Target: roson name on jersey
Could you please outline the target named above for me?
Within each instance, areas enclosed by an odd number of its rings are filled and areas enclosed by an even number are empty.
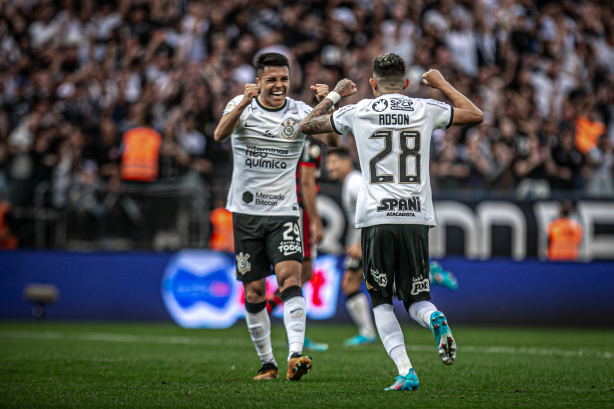
[[[379,125],[410,125],[410,116],[406,114],[402,114],[382,114],[378,115],[379,119]]]
[[[387,212],[386,216],[392,216],[415,217],[414,212],[421,212],[421,203],[419,197],[408,197],[399,199],[393,198],[385,198],[380,200],[380,206],[377,207],[377,212]]]

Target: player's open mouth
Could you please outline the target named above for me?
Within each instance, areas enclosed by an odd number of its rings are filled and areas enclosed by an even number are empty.
[[[271,96],[272,95],[277,97],[285,95],[284,94],[284,92],[283,91],[279,91],[277,92],[271,92]]]

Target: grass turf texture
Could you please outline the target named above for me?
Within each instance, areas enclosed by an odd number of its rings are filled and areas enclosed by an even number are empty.
[[[286,351],[284,327],[277,323],[272,328],[274,351],[280,365],[280,381],[251,381],[261,365],[243,322],[229,330],[185,330],[172,325],[118,324],[0,323],[0,407],[47,408],[56,407],[197,408],[391,408],[404,407],[427,408],[614,408],[614,330],[563,329],[471,328],[451,325],[458,344],[458,356],[455,365],[446,368],[439,360],[430,331],[413,324],[404,325],[409,355],[420,379],[420,390],[413,392],[384,392],[384,388],[393,383],[397,370],[379,341],[375,345],[347,348],[341,346],[343,340],[356,332],[350,325],[315,324],[310,321],[307,334],[317,341],[330,343],[330,351],[309,353],[314,359],[314,369],[299,382],[285,382]]]

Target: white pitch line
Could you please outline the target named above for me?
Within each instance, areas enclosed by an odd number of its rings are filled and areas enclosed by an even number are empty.
[[[107,342],[167,344],[178,345],[229,346],[251,346],[252,342],[248,339],[226,338],[175,336],[158,336],[133,334],[101,333],[97,332],[81,333],[50,331],[4,330],[0,330],[0,338],[13,339],[73,340]],[[504,355],[534,355],[581,358],[595,358],[610,359],[614,358],[614,352],[584,349],[574,350],[568,350],[557,348],[520,347],[506,346],[496,346],[490,347],[484,346],[458,345],[458,353],[470,353]],[[406,349],[411,352],[417,352],[432,351],[434,347],[423,345],[407,345]],[[277,347],[286,347],[286,342],[272,342]]]

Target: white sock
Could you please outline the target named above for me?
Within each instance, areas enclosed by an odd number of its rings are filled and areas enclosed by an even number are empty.
[[[399,374],[403,376],[407,375],[412,366],[406,351],[405,347],[403,334],[399,323],[393,311],[393,306],[389,304],[384,304],[378,306],[373,309],[375,321],[380,338],[386,350],[397,366]]]
[[[436,306],[430,302],[426,301],[421,301],[412,303],[408,311],[412,319],[413,319],[424,327],[430,328],[430,318],[433,312],[437,311]]]
[[[306,323],[306,310],[304,297],[297,296],[285,300],[284,305],[284,314],[283,319],[287,334],[289,346],[289,350],[288,361],[293,353],[302,353],[304,342]]]
[[[269,316],[266,308],[257,313],[246,312],[246,322],[253,342],[256,348],[258,354],[261,360],[262,364],[269,363],[277,364],[273,355],[270,334],[271,325]]]
[[[346,307],[353,321],[358,328],[360,335],[371,338],[375,336],[375,328],[371,313],[370,303],[369,300],[364,292],[360,292],[360,293],[350,298],[346,302]]]

